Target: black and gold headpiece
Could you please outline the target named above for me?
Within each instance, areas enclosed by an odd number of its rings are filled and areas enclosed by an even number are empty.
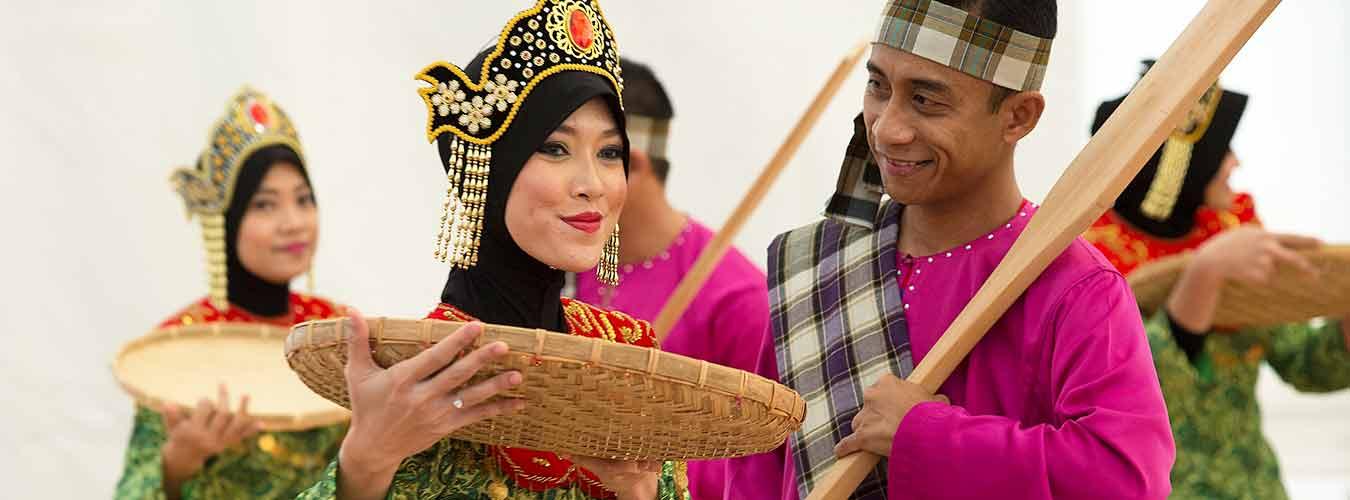
[[[303,154],[295,127],[287,115],[268,96],[245,85],[228,101],[225,113],[210,129],[207,148],[199,155],[195,168],[180,167],[171,174],[170,181],[185,203],[189,217],[198,216],[203,229],[203,238],[207,253],[210,299],[219,308],[227,307],[226,213],[233,195],[240,170],[253,153],[268,146],[283,145],[292,149],[303,161]]]
[[[1176,238],[1184,236],[1192,230],[1196,211],[1203,205],[1206,188],[1217,173],[1229,149],[1247,102],[1247,95],[1225,90],[1216,81],[1189,110],[1186,118],[1168,137],[1164,144],[1149,160],[1116,200],[1113,210],[1133,225],[1157,237]],[[1123,97],[1100,104],[1091,129],[1094,134],[1123,101]],[[1153,60],[1145,60],[1141,76],[1152,67]]]
[[[596,0],[538,0],[533,7],[519,13],[502,29],[494,49],[487,55],[478,74],[471,76],[457,66],[444,62],[433,63],[415,76],[431,85],[418,90],[427,107],[427,139],[433,142],[445,134],[450,134],[450,152],[446,167],[449,185],[435,251],[436,258],[455,267],[466,269],[477,264],[492,157],[492,146],[511,126],[523,104],[540,82],[559,73],[577,71],[599,75],[613,85],[615,93],[621,95],[622,83],[619,54],[613,31],[605,20]],[[617,254],[607,246],[600,270],[601,279],[617,279]],[[610,239],[610,245],[617,245],[617,229]]]

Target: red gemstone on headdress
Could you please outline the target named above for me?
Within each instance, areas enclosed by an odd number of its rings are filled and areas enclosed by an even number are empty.
[[[579,9],[571,11],[569,22],[569,34],[574,44],[578,47],[584,50],[588,50],[591,46],[593,42],[593,33],[590,21],[583,11]]]
[[[258,124],[266,126],[269,124],[269,116],[265,107],[260,102],[253,102],[249,108],[249,112],[252,119]]]

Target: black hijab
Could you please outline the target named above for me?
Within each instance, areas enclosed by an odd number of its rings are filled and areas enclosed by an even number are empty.
[[[526,162],[549,135],[577,109],[590,100],[599,97],[607,104],[620,132],[625,130],[625,121],[618,95],[608,80],[598,75],[580,71],[564,71],[539,81],[521,106],[515,119],[503,135],[493,143],[482,234],[479,244],[477,264],[467,269],[451,269],[441,295],[441,302],[455,307],[485,322],[563,332],[567,331],[559,298],[566,278],[564,271],[552,268],[528,255],[511,237],[505,223],[506,202],[516,178]],[[442,166],[446,168],[450,153],[451,136],[447,134],[437,139]],[[485,58],[491,52],[490,48],[479,53],[465,70],[465,74],[478,75]],[[625,171],[627,175],[629,142],[625,131],[622,136]]]
[[[268,282],[247,270],[239,259],[236,247],[241,221],[250,201],[259,189],[266,173],[277,163],[289,163],[297,167],[308,184],[309,180],[301,158],[289,146],[274,145],[261,148],[252,154],[241,166],[226,214],[227,295],[231,304],[257,316],[274,317],[285,315],[289,308],[289,283],[276,284]]]
[[[1205,203],[1205,191],[1218,172],[1224,159],[1230,150],[1230,144],[1247,103],[1247,96],[1239,93],[1223,90],[1208,127],[1201,138],[1193,145],[1190,161],[1181,189],[1171,215],[1163,220],[1156,220],[1144,214],[1141,207],[1158,172],[1163,150],[1159,148],[1127,186],[1115,202],[1113,210],[1133,226],[1159,238],[1180,238],[1190,233],[1194,227],[1197,210]],[[1123,97],[1102,103],[1098,109],[1091,128],[1094,135],[1123,101]],[[1143,62],[1145,72],[1153,65],[1152,59]]]

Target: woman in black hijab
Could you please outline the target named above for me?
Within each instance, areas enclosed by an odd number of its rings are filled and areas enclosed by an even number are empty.
[[[437,306],[429,319],[484,322],[585,335],[642,346],[655,346],[655,337],[648,323],[559,296],[567,272],[597,271],[603,281],[617,277],[617,221],[625,200],[628,142],[625,131],[617,48],[595,0],[541,0],[511,21],[496,45],[478,55],[464,72],[446,62],[430,65],[417,76],[432,86],[421,91],[429,110],[428,139],[436,141],[450,186],[436,254],[452,266]],[[350,346],[347,377],[354,422],[328,478],[301,496],[307,499],[341,498],[496,499],[614,498],[647,500],[685,498],[680,464],[627,462],[560,456],[550,452],[489,446],[443,437],[483,419],[522,408],[522,401],[493,399],[494,395],[523,382],[520,372],[506,372],[474,386],[464,385],[478,369],[507,352],[504,343],[488,344],[456,360],[454,356],[478,334],[482,327],[469,325],[415,357],[386,370],[375,366],[366,347],[368,335],[358,313]]]
[[[294,126],[278,106],[262,94],[245,87],[232,98],[223,119],[216,124],[195,169],[176,170],[171,179],[192,214],[202,220],[210,279],[210,294],[171,316],[160,327],[184,326],[216,322],[255,323],[281,326],[337,316],[338,306],[324,299],[290,292],[289,281],[309,271],[318,239],[317,208]],[[203,398],[194,409],[138,406],[122,475],[114,496],[119,499],[164,498],[292,498],[319,478],[325,464],[334,457],[347,425],[342,424],[295,432],[259,433],[255,421],[248,416],[246,394],[236,408],[224,386],[199,388],[203,396],[218,393],[214,400]]]

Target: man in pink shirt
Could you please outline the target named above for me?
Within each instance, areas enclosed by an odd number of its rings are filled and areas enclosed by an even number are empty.
[[[627,313],[644,320],[653,320],[715,233],[673,207],[665,195],[665,182],[670,167],[665,148],[673,109],[664,88],[649,67],[626,59],[622,62],[625,87],[623,93],[630,145],[629,196],[620,220],[620,284],[612,288],[598,281],[593,272],[575,275],[575,296],[578,300]],[[768,331],[768,301],[765,277],[763,272],[734,248],[725,255],[689,307],[660,344],[663,350],[756,373],[771,379],[778,378]],[[694,499],[779,499],[785,449],[776,452],[729,460],[693,461],[689,463],[690,492]]]
[[[860,486],[854,498],[1164,498],[1170,490],[1168,472],[1175,456],[1168,420],[1138,309],[1123,277],[1093,247],[1079,239],[1060,255],[995,325],[934,396],[904,379],[925,356],[1008,251],[1038,207],[1024,199],[1015,181],[1013,161],[1017,143],[1033,131],[1046,104],[1039,90],[1056,29],[1055,0],[887,0],[867,66],[869,77],[861,113],[825,220],[780,235],[769,248],[771,326],[782,380],[808,400],[806,423],[790,442],[788,499],[807,494],[839,456],[862,450],[886,457]]]

